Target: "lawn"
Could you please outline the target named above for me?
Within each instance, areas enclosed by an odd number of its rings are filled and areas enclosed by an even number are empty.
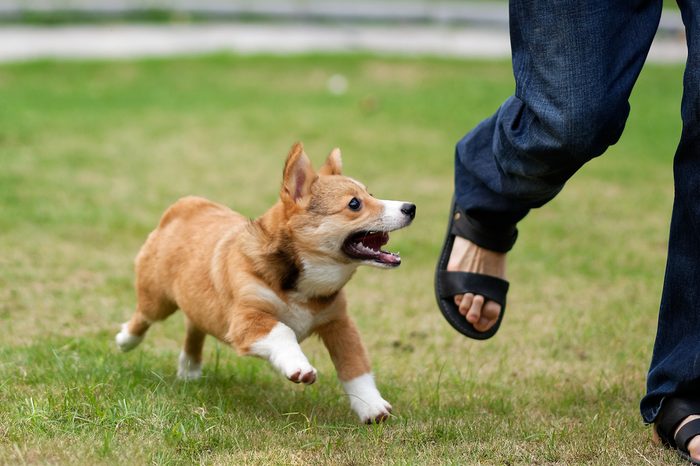
[[[508,276],[512,283],[506,320],[495,339],[481,343],[464,339],[449,327],[435,306],[432,287],[433,267],[442,241],[451,191],[453,144],[513,91],[508,63],[350,56],[248,57],[219,56],[130,62],[39,62],[0,66],[0,381],[0,463],[103,464],[475,464],[677,464],[673,453],[654,447],[637,411],[655,332],[673,190],[671,162],[680,128],[681,67],[647,66],[632,97],[632,112],[622,142],[584,168],[555,200],[522,222],[519,242],[510,255]],[[304,388],[286,381],[261,360],[242,357],[210,338],[205,347],[204,378],[187,384],[175,379],[177,356],[184,333],[181,313],[154,327],[141,347],[129,354],[118,353],[112,338],[134,307],[132,260],[167,205],[187,194],[204,195],[254,218],[276,199],[284,156],[295,140],[302,140],[317,166],[334,145],[343,149],[345,173],[362,180],[377,197],[415,201],[419,210],[413,226],[392,236],[391,249],[401,251],[404,264],[397,270],[362,269],[347,288],[349,302],[370,353],[380,389],[396,410],[384,425],[357,425],[323,346],[314,337],[301,345],[319,372],[318,383]],[[327,92],[327,81],[335,73],[345,76],[350,86],[341,96]]]

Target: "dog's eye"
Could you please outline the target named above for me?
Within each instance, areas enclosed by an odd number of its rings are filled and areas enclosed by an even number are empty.
[[[352,198],[349,203],[348,206],[351,210],[356,211],[360,210],[362,206],[361,201],[356,198]]]

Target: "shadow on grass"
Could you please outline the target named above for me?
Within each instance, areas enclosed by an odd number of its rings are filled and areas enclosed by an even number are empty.
[[[246,419],[245,425],[250,428],[258,423],[287,422],[298,413],[307,413],[323,422],[338,421],[337,416],[348,417],[334,410],[317,413],[317,407],[322,404],[347,408],[339,392],[331,387],[310,387],[294,386],[267,367],[264,361],[232,356],[224,358],[217,368],[213,364],[198,381],[180,381],[175,376],[177,355],[166,352],[155,353],[138,349],[124,355],[112,346],[111,335],[100,335],[100,338],[56,338],[23,347],[7,348],[0,351],[4,362],[0,369],[1,379],[13,381],[13,391],[3,391],[4,407],[15,406],[18,421],[27,428],[47,432],[89,428],[150,429],[160,430],[186,419],[191,423],[197,420],[237,418]]]
[[[306,387],[293,385],[270,369],[265,361],[238,357],[226,348],[209,363],[201,380],[182,383],[175,376],[177,353],[140,348],[124,355],[113,346],[112,336],[104,331],[92,338],[50,338],[37,344],[0,350],[0,380],[12,381],[12,390],[0,389],[0,420],[7,419],[12,428],[0,433],[0,444],[23,444],[35,442],[51,444],[61,438],[93,446],[89,456],[104,461],[120,460],[119,450],[135,441],[144,442],[136,461],[165,462],[175,459],[199,462],[206,458],[230,455],[249,460],[257,453],[279,451],[282,459],[296,449],[307,451],[320,461],[358,456],[358,444],[372,445],[373,450],[362,453],[376,460],[400,451],[404,443],[417,453],[427,448],[447,452],[460,445],[471,459],[490,457],[499,438],[535,449],[542,458],[557,462],[562,459],[558,450],[562,444],[574,444],[584,439],[588,452],[578,452],[578,458],[595,459],[608,445],[599,438],[606,425],[618,431],[629,431],[633,418],[619,410],[630,406],[623,387],[593,383],[586,385],[575,379],[565,382],[540,374],[507,383],[507,375],[479,381],[456,371],[406,385],[384,385],[386,397],[396,402],[397,415],[383,426],[358,426],[337,383],[325,383]],[[557,383],[557,395],[553,396],[550,388]],[[386,453],[377,454],[378,448],[387,448]],[[515,451],[512,458],[522,460]]]

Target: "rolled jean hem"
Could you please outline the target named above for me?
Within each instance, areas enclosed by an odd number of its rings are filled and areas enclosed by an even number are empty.
[[[665,397],[661,399],[661,400],[657,406],[655,407],[643,409],[641,411],[641,415],[645,424],[649,425],[653,424],[657,417],[660,411],[664,401]]]

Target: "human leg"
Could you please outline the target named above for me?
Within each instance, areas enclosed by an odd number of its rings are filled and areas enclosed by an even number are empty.
[[[686,30],[688,56],[684,78],[684,90],[681,111],[683,122],[681,138],[674,160],[674,176],[675,194],[670,231],[667,263],[653,354],[647,380],[647,392],[641,403],[642,416],[647,423],[655,422],[663,440],[676,447],[674,437],[676,431],[696,415],[700,415],[700,201],[698,197],[700,193],[700,5],[693,1],[679,1]],[[687,447],[695,461],[700,462],[700,435],[694,435],[689,441]],[[675,417],[671,416],[670,411],[679,411]],[[683,406],[675,410],[676,405]]]
[[[484,260],[475,262],[471,259],[481,248],[503,253],[510,249],[517,235],[516,225],[531,209],[545,204],[559,192],[568,178],[586,162],[602,153],[620,137],[629,109],[628,98],[645,59],[660,18],[661,1],[653,0],[620,3],[603,1],[555,3],[526,0],[513,0],[510,4],[511,34],[516,92],[489,118],[480,124],[457,144],[455,168],[455,209],[472,224],[471,234],[455,233],[448,260],[440,260],[439,269],[455,271],[472,271],[480,267],[505,272],[505,255],[486,254]],[[498,321],[500,310],[478,293],[455,293],[454,306],[478,329],[488,329]],[[447,298],[437,296],[444,314],[449,306]],[[485,238],[495,239],[498,249],[494,249]]]

